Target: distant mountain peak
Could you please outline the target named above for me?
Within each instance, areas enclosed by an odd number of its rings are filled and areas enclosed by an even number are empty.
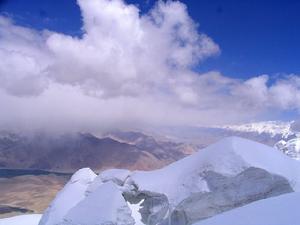
[[[220,128],[232,131],[242,132],[249,133],[268,134],[272,137],[279,136],[279,141],[275,143],[274,147],[294,159],[300,160],[300,133],[296,128],[295,130],[296,125],[297,125],[295,121],[290,121],[286,122],[282,121],[261,121],[263,122],[247,123],[239,125],[230,125],[220,126]]]
[[[220,128],[234,131],[245,132],[255,132],[260,134],[263,133],[269,134],[273,137],[277,135],[281,135],[283,139],[284,138],[287,138],[292,135],[294,135],[294,133],[291,128],[291,127],[294,122],[295,121],[290,121],[286,122],[282,121],[260,121],[262,122],[244,123],[246,124],[234,125],[230,125],[216,126],[216,128]]]

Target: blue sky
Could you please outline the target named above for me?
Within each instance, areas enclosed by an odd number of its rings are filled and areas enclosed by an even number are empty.
[[[98,129],[97,123],[108,128],[154,125],[201,125],[230,124],[266,120],[289,120],[299,118],[300,106],[300,43],[300,1],[267,0],[263,1],[238,0],[183,0],[182,3],[174,1],[132,0],[64,0],[2,0],[0,6],[0,101],[7,103],[4,111],[0,117],[0,126],[25,126],[35,121],[34,127],[64,127],[72,129]],[[49,118],[54,118],[50,125]]]
[[[292,0],[228,0],[224,1],[220,0],[186,0],[182,1],[187,5],[189,14],[199,25],[200,31],[205,33],[211,37],[221,47],[221,54],[207,60],[196,68],[201,72],[214,69],[221,71],[226,76],[241,78],[248,78],[255,75],[266,74],[273,76],[277,76],[281,74],[300,73],[300,65],[299,61],[300,55],[300,1]],[[72,35],[80,35],[81,20],[79,8],[74,0],[11,0],[7,1],[2,1],[0,12],[10,14],[18,24],[39,29],[47,29]],[[127,0],[128,3],[137,4],[144,13],[151,8],[155,1],[151,0]]]

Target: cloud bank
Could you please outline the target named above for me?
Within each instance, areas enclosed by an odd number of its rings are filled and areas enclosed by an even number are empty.
[[[268,75],[260,75],[247,80],[242,80],[226,77],[216,71],[201,74],[194,72],[193,68],[207,58],[220,54],[220,47],[208,36],[198,31],[198,25],[191,19],[184,4],[176,1],[158,2],[147,14],[141,14],[136,6],[127,4],[120,0],[78,0],[83,22],[83,34],[80,38],[50,31],[40,31],[19,26],[7,17],[0,16],[0,100],[3,108],[0,112],[0,128],[5,129],[12,128],[19,129],[84,130],[93,131],[118,128],[141,128],[148,125],[205,125],[237,122],[255,119],[271,111],[300,110],[300,78],[296,75],[289,75],[271,82]]]

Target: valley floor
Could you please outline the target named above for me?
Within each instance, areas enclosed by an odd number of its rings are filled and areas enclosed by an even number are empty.
[[[19,176],[7,178],[0,178],[0,218],[3,218],[22,214],[33,213],[42,213],[53,199],[59,190],[62,188],[69,178],[69,177],[58,176],[52,175],[41,175],[37,176],[33,175],[26,175],[24,176]]]

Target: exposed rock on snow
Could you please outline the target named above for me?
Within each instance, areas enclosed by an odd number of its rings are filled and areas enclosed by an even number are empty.
[[[112,169],[104,171],[99,175],[99,176],[103,182],[112,181],[117,184],[121,186],[125,184],[124,183],[129,176],[130,176],[131,172],[129,170],[121,169]]]
[[[164,168],[149,172],[142,171],[130,172],[126,170],[109,170],[102,173],[96,178],[91,172],[85,172],[88,178],[78,192],[78,183],[82,180],[80,175],[76,182],[72,183],[73,177],[71,180],[53,202],[42,218],[40,225],[105,225],[109,224],[120,225],[142,224],[157,225],[169,224],[174,225],[186,225],[231,209],[257,200],[300,190],[300,163],[275,150],[270,147],[240,138],[233,137],[224,139],[190,156],[169,165]]]
[[[262,200],[240,207],[213,217],[193,224],[194,225],[294,225],[299,224],[300,219],[299,208],[300,197],[300,193],[292,193],[286,194],[280,196]]]
[[[128,204],[139,204],[141,208],[140,207],[139,212],[141,216],[141,222],[143,222],[143,224],[152,225],[158,224],[164,220],[166,216],[169,211],[169,205],[168,198],[163,194],[147,192],[139,192],[138,189],[134,189],[136,190],[131,190],[130,192],[126,191],[123,194],[124,198],[130,203]],[[141,204],[137,203],[141,201]]]
[[[288,140],[282,140],[275,144],[275,148],[276,148],[292,158],[297,159],[295,160],[300,160],[300,133],[295,136],[295,137]]]
[[[179,224],[177,221],[182,221],[180,224],[191,224],[202,219],[213,216],[214,215],[249,203],[258,200],[286,193],[293,192],[293,190],[286,179],[277,175],[273,175],[262,169],[251,167],[233,177],[227,177],[212,171],[209,171],[205,173],[204,177],[209,186],[210,192],[200,193],[195,193],[181,202],[173,211],[171,217],[171,224]]]
[[[155,193],[164,193],[167,197],[172,207],[176,206],[182,201],[187,198],[193,193],[205,192],[210,191],[206,181],[201,175],[206,171],[213,171],[220,174],[234,176],[251,167],[259,168],[267,171],[272,174],[276,174],[285,177],[289,182],[294,190],[300,190],[300,163],[294,160],[268,146],[244,139],[235,137],[226,138],[194,154],[158,170],[142,172],[134,172],[131,176],[131,180],[138,188],[140,192],[147,191]]]

